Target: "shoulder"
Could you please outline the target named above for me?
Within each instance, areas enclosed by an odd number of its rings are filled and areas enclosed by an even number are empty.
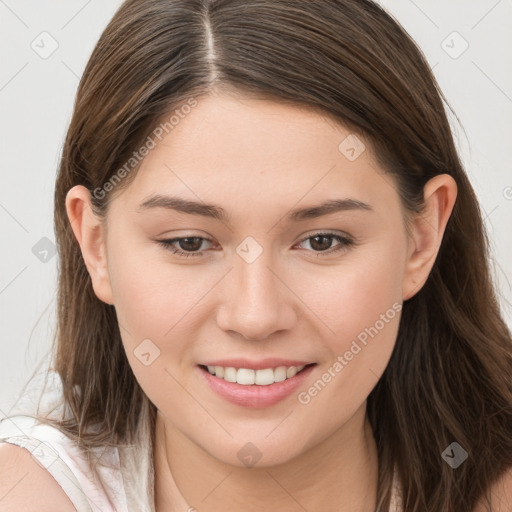
[[[512,467],[505,472],[495,484],[490,487],[491,512],[510,512],[512,509]],[[473,512],[490,512],[488,507],[483,498],[482,498]]]
[[[0,500],[2,512],[17,512],[30,509],[42,512],[48,511],[61,512],[74,512],[77,511],[64,491],[50,473],[33,458],[29,450],[9,443],[0,443]]]

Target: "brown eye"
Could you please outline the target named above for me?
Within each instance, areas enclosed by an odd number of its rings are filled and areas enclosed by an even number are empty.
[[[354,241],[348,237],[333,233],[317,233],[302,240],[301,244],[307,241],[309,241],[310,246],[314,253],[318,253],[317,256],[323,256],[322,253],[329,254],[342,250],[354,245]],[[340,242],[331,249],[333,239]]]
[[[198,237],[189,237],[185,238],[182,238],[178,240],[177,240],[179,248],[186,251],[190,251],[194,252],[199,250],[202,244],[202,238]]]
[[[183,257],[196,256],[201,256],[203,251],[199,251],[204,241],[211,242],[211,240],[203,237],[183,237],[166,240],[158,240],[157,243],[173,253]],[[177,243],[180,247],[175,247]]]

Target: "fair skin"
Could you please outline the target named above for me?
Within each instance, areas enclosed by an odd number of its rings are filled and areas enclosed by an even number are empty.
[[[111,201],[105,224],[91,212],[89,191],[80,185],[70,189],[65,205],[98,298],[115,307],[127,356],[139,384],[158,409],[155,452],[157,512],[175,511],[181,497],[201,512],[280,510],[286,511],[369,512],[375,510],[378,460],[375,441],[366,414],[366,400],[387,366],[395,344],[400,315],[392,309],[418,292],[426,281],[436,257],[456,196],[456,184],[449,175],[436,176],[424,187],[425,211],[411,221],[409,234],[405,229],[404,211],[393,179],[379,168],[369,146],[352,162],[337,147],[352,132],[312,111],[260,99],[219,94],[198,98],[198,105],[146,156],[133,182]],[[282,357],[317,363],[301,389],[277,404],[259,409],[232,404],[213,392],[197,374],[200,361],[232,357]],[[225,221],[158,208],[142,209],[138,206],[152,194],[173,195],[222,207],[231,217]],[[358,335],[385,315],[377,334],[308,404],[299,403],[298,394],[308,390],[347,351]],[[286,220],[289,211],[335,199],[349,199],[368,204],[369,209],[355,208],[297,221]],[[202,255],[188,258],[173,254],[155,240],[203,236],[196,249],[176,241],[173,247]],[[161,351],[150,366],[143,365],[133,351],[147,338]],[[250,264],[235,251],[247,237],[253,237],[263,252]],[[262,456],[254,467],[247,467],[236,454],[250,441]],[[327,231],[355,241],[345,246],[333,235],[320,248],[312,237]]]

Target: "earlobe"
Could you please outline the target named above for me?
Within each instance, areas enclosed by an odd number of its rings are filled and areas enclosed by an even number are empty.
[[[68,191],[66,198],[66,210],[71,227],[80,247],[85,264],[92,281],[94,292],[99,299],[108,304],[114,303],[109,277],[106,253],[105,229],[102,220],[95,215],[91,206],[91,196],[89,190],[81,185],[77,185]]]
[[[409,250],[403,286],[403,301],[413,297],[423,286],[427,280],[439,251],[447,223],[453,210],[457,194],[457,186],[453,178],[446,174],[436,176],[428,181],[424,188],[424,207],[421,213],[417,214],[411,221],[411,233],[409,241]]]

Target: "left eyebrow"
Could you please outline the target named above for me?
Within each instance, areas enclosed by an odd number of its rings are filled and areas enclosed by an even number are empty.
[[[223,208],[217,205],[185,199],[177,196],[165,196],[157,194],[149,197],[140,204],[138,210],[146,210],[156,208],[162,208],[181,212],[186,214],[197,215],[218,220],[229,224],[231,217]],[[342,211],[351,211],[355,210],[366,211],[373,211],[373,208],[368,204],[358,200],[348,198],[346,199],[332,199],[318,205],[305,207],[293,210],[286,215],[286,222],[296,222],[320,217]]]

